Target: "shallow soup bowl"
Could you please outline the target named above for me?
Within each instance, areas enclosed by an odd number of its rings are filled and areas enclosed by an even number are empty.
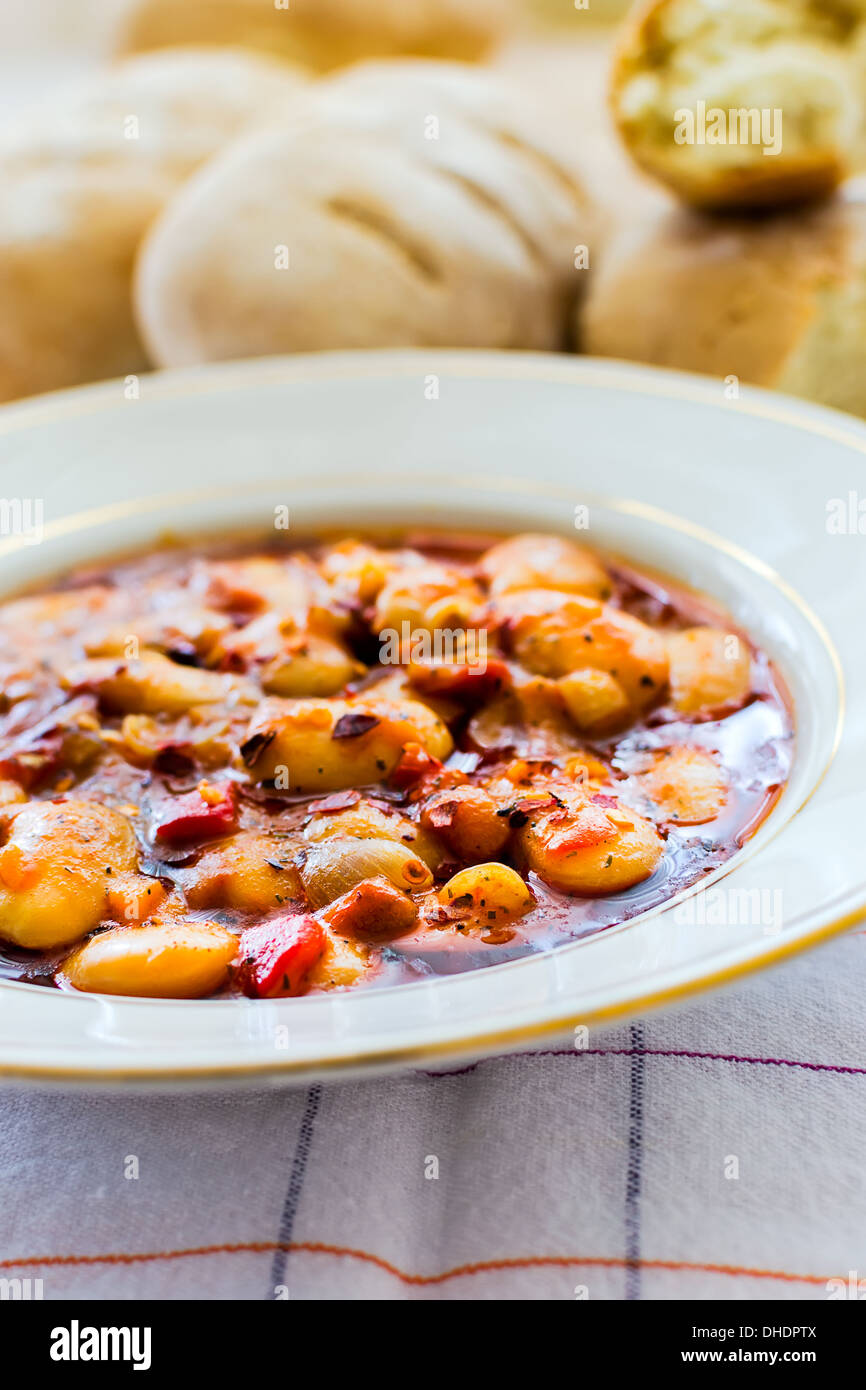
[[[228,999],[181,1002],[76,994],[0,981],[0,1075],[38,1080],[160,1085],[299,1080],[409,1066],[429,1066],[516,1048],[674,1002],[772,964],[847,928],[866,914],[864,750],[866,663],[860,632],[866,565],[857,487],[865,469],[866,427],[844,416],[754,390],[730,400],[722,382],[609,363],[537,355],[415,352],[301,356],[144,377],[25,402],[0,410],[1,594],[50,581],[72,566],[141,550],[169,537],[185,541],[230,533],[301,541],[320,532],[386,532],[409,528],[500,533],[542,529],[566,535],[706,595],[770,655],[789,690],[796,729],[791,774],[771,812],[741,849],[703,881],[626,923],[509,963],[390,988],[256,1002]]]

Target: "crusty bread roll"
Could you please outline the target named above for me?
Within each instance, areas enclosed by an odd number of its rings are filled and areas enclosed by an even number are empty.
[[[133,322],[130,286],[134,255],[142,234],[169,194],[192,170],[238,132],[279,113],[306,79],[292,67],[242,51],[189,49],[128,60],[80,88],[20,118],[0,133],[0,400],[137,371],[148,364]]]
[[[667,213],[625,236],[606,259],[593,281],[579,317],[579,345],[589,353],[696,371],[774,388],[866,416],[866,185],[858,178],[849,182],[828,202],[795,211],[749,218],[724,218],[683,210]]]
[[[434,165],[443,177],[463,183],[467,192],[484,201],[512,226],[534,261],[547,265],[555,280],[576,291],[578,280],[574,268],[576,232],[589,233],[588,201],[572,150],[571,133],[536,117],[525,88],[512,79],[492,77],[468,66],[431,60],[413,59],[401,61],[370,61],[352,66],[305,92],[304,101],[313,120],[347,125],[400,142],[409,152]]]
[[[776,205],[826,194],[845,176],[858,140],[863,94],[857,66],[866,9],[860,0],[731,0],[647,0],[626,23],[611,74],[611,102],[621,132],[635,160],[693,205],[711,208]]]
[[[157,363],[171,365],[302,350],[411,345],[556,348],[565,338],[569,300],[582,281],[574,266],[574,246],[588,237],[588,211],[581,191],[535,133],[510,88],[486,74],[460,65],[409,60],[360,66],[312,89],[295,103],[295,120],[239,142],[193,177],[168,204],[143,245],[136,276],[136,302],[142,334]]]
[[[121,28],[121,47],[128,52],[187,43],[224,43],[242,45],[289,58],[319,70],[334,68],[366,57],[408,54],[469,60],[480,58],[507,27],[512,0],[378,0],[133,0]]]

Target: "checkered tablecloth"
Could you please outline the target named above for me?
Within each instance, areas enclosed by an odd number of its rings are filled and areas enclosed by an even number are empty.
[[[0,1277],[25,1279],[46,1299],[615,1299],[827,1299],[866,1281],[866,1028],[866,932],[860,930],[787,966],[689,1008],[590,1036],[582,1051],[568,1043],[440,1072],[416,1071],[373,1081],[270,1090],[144,1095],[3,1089],[0,1093]]]

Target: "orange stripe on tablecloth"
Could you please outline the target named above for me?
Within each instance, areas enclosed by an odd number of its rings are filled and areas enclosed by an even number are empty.
[[[463,1264],[435,1274],[425,1275],[406,1272],[379,1255],[360,1249],[308,1241],[288,1243],[264,1241],[213,1245],[165,1251],[79,1255],[53,1255],[0,1260],[0,1270],[37,1266],[44,1267],[136,1264],[229,1254],[272,1254],[283,1249],[289,1254],[304,1253],[350,1258],[375,1266],[408,1286],[436,1286],[453,1279],[491,1272],[539,1268],[571,1268],[594,1267],[618,1269],[637,1263],[642,1269],[675,1272],[713,1273],[734,1277],[746,1277],[821,1285],[827,1285],[829,1277],[722,1264],[644,1259],[632,1261],[617,1257],[535,1256],[504,1258]]]

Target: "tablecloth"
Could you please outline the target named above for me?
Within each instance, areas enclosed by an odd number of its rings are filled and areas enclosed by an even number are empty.
[[[0,1274],[12,1292],[47,1299],[355,1300],[812,1299],[866,1296],[866,1029],[866,931],[858,930],[783,967],[688,1007],[545,1048],[457,1067],[304,1088],[152,1095],[3,1088],[0,1092]]]

